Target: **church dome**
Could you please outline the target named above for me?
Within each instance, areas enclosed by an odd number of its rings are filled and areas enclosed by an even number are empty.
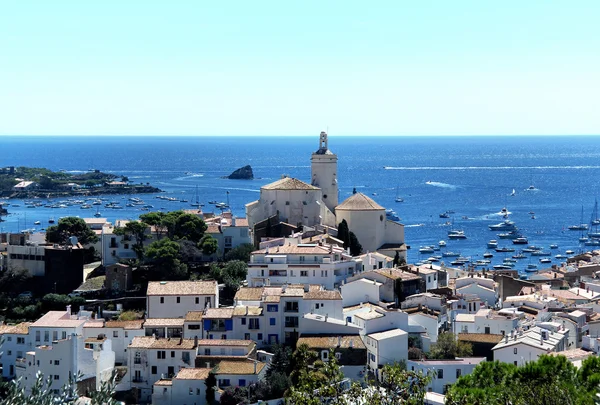
[[[356,193],[348,198],[335,208],[336,211],[340,210],[355,211],[366,211],[381,210],[385,210],[385,208],[376,203],[374,200],[362,193]]]

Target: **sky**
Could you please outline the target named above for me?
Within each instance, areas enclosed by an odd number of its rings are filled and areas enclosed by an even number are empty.
[[[332,135],[514,135],[600,134],[600,28],[600,1],[467,1],[254,1],[52,0],[0,0],[0,135],[314,135],[327,128]]]

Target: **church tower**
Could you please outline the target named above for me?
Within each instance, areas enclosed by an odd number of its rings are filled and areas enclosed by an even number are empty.
[[[319,149],[311,155],[311,184],[317,187],[321,188],[323,201],[332,213],[338,204],[337,158],[337,155],[333,154],[328,148],[328,144],[327,133],[323,131],[320,134]]]

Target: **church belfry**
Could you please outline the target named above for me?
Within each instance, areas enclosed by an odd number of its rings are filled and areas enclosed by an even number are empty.
[[[326,132],[322,131],[319,137],[319,149],[311,155],[311,184],[317,187],[321,188],[323,201],[328,208],[333,212],[338,203],[337,159],[337,155],[333,154],[328,148],[328,137]]]

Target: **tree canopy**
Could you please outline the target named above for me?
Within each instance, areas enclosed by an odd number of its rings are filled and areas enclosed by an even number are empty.
[[[154,277],[160,280],[177,279],[181,279],[187,277],[187,266],[179,260],[180,246],[178,243],[167,238],[163,238],[150,244],[146,250],[146,255],[147,261],[151,264],[154,275]]]
[[[85,222],[83,219],[76,217],[67,217],[59,219],[58,224],[48,227],[46,231],[46,238],[47,242],[52,243],[62,244],[66,243],[71,236],[77,237],[79,243],[83,245],[98,242],[98,237]]]
[[[438,337],[437,342],[432,345],[428,354],[427,357],[431,359],[454,359],[457,357],[467,357],[472,356],[472,346],[470,343],[459,341],[453,333],[449,332],[442,332]]]
[[[146,233],[149,225],[141,221],[130,221],[125,224],[125,226],[120,228],[115,228],[115,234],[120,235],[134,236],[133,245],[133,249],[137,256],[138,260],[142,260],[144,253],[144,243],[148,236]]]
[[[362,252],[362,247],[354,233],[350,231],[347,223],[344,218],[338,225],[338,233],[337,238],[344,242],[343,246],[345,249],[350,248],[350,252],[352,256],[359,256]]]
[[[461,377],[450,389],[447,395],[446,405],[486,404],[495,405],[513,404],[518,405],[568,405],[572,404],[589,405],[594,404],[600,378],[600,362],[596,356],[590,357],[583,361],[582,366],[579,370],[563,356],[542,355],[537,361],[529,362],[520,367],[511,364],[496,362],[484,362],[479,364],[471,374]]]

